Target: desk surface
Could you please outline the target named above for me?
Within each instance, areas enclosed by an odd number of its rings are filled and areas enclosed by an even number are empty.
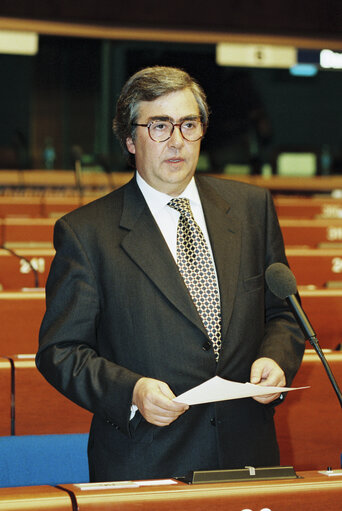
[[[68,493],[52,486],[32,486],[29,487],[0,488],[0,507],[1,511],[47,511],[73,511],[72,502]]]
[[[245,508],[255,511],[264,508],[280,511],[292,509],[316,511],[326,509],[330,511],[341,510],[342,496],[342,476],[325,476],[315,472],[301,472],[298,479],[211,484],[187,485],[183,483],[167,486],[146,486],[137,488],[94,490],[82,490],[76,485],[62,485],[67,489],[71,490],[76,498],[79,511],[117,509],[123,510],[174,511],[187,510],[206,511],[211,508],[217,511],[235,510],[240,511]]]
[[[77,484],[59,485],[59,487],[43,486],[0,488],[0,507],[1,511],[20,510],[46,510],[55,511],[60,510],[97,511],[104,510],[136,511],[207,511],[211,509],[218,511],[240,511],[244,509],[259,511],[264,507],[274,511],[287,511],[291,510],[310,511],[341,511],[342,493],[342,476],[326,476],[316,472],[298,472],[298,478],[289,480],[255,481],[228,483],[191,485],[178,482],[174,485],[156,485],[154,480],[152,486],[116,489],[100,489],[82,490]]]

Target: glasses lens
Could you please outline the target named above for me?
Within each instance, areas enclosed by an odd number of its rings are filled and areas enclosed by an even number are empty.
[[[184,120],[181,124],[174,124],[170,121],[152,121],[148,127],[150,136],[152,140],[159,142],[163,142],[169,139],[173,132],[174,126],[180,127],[183,138],[189,141],[196,141],[203,137],[204,133],[203,125],[200,120],[194,119]]]
[[[171,122],[167,121],[154,121],[150,123],[149,128],[150,137],[155,141],[160,142],[166,141],[169,137],[170,138],[173,126]]]
[[[203,135],[203,124],[198,120],[186,120],[184,121],[183,121],[180,128],[183,136],[186,140],[191,141],[196,141],[200,139]]]

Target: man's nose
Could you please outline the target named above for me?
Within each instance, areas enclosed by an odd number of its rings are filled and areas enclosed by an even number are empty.
[[[184,139],[181,132],[181,128],[180,125],[174,125],[174,128],[170,138],[169,141],[168,140],[170,146],[174,146],[176,147],[180,146],[184,144]]]

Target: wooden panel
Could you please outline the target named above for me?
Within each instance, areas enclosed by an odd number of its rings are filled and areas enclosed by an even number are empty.
[[[180,483],[168,486],[149,486],[136,488],[97,490],[84,491],[74,485],[62,485],[75,493],[79,511],[111,510],[168,511],[207,511],[211,509],[217,511],[232,511],[269,509],[275,511],[287,511],[291,509],[303,511],[319,511],[327,509],[331,511],[340,511],[342,498],[342,476],[328,478],[317,473],[301,472],[298,479],[268,481],[189,485]]]
[[[33,357],[22,357],[18,356],[13,358],[15,370],[15,435],[67,433],[85,433],[89,431],[90,423],[92,416],[89,412],[70,401],[61,394],[45,380],[36,367]]]
[[[25,511],[47,511],[72,511],[73,509],[71,498],[64,490],[50,486],[31,486],[28,487],[0,488],[0,507],[1,511]]]
[[[54,249],[33,248],[31,249],[15,249],[17,256],[3,249],[0,249],[0,283],[4,290],[18,290],[25,287],[30,288],[35,287],[35,278],[31,267],[27,260],[29,260],[37,272],[40,288],[45,286],[51,263],[54,256]]]
[[[291,268],[295,276],[298,285],[314,285],[320,287],[324,287],[330,282],[342,282],[342,249],[303,249],[286,247],[286,254]]]
[[[342,219],[342,200],[330,198],[325,196],[321,197],[306,197],[296,195],[296,196],[287,197],[283,196],[275,196],[274,201],[279,218],[311,219],[318,218],[323,218],[330,219],[337,218]]]
[[[10,247],[14,244],[23,243],[33,243],[48,242],[52,249],[53,237],[53,230],[55,222],[55,219],[49,218],[7,218],[0,221],[1,244],[6,244],[6,246]]]
[[[57,218],[83,205],[92,200],[94,200],[100,196],[100,193],[95,193],[89,196],[83,197],[81,198],[75,195],[69,197],[64,194],[60,196],[53,195],[49,196],[50,195],[45,196],[43,204],[43,216],[48,217]]]
[[[36,291],[32,292],[0,292],[0,323],[2,326],[2,334],[0,338],[0,356],[8,356],[19,353],[36,353],[38,346],[38,336],[40,324],[45,310],[45,292],[41,291]]]
[[[0,436],[7,436],[11,435],[11,370],[11,366],[10,361],[4,358],[0,357],[0,418]]]
[[[21,216],[26,216],[37,217],[42,216],[42,203],[40,198],[31,196],[27,197],[11,195],[5,196],[0,196],[0,218],[12,217]]]
[[[322,348],[336,349],[342,342],[342,290],[319,289],[315,290],[302,289],[300,293],[303,308],[307,315],[316,333],[318,339]]]
[[[277,432],[281,455],[281,465],[293,465],[296,470],[326,469],[329,465],[335,469],[340,467],[342,450],[342,432],[341,409],[338,399],[321,362],[317,354],[308,352],[305,354],[303,362],[293,382],[293,386],[303,386],[310,385],[310,389],[288,393],[284,403],[277,407],[275,417]],[[342,353],[327,353],[326,358],[337,382],[342,386]]]
[[[293,246],[304,246],[314,248],[318,248],[321,244],[330,245],[334,248],[333,244],[339,243],[342,247],[342,219],[280,219],[280,224],[286,247]]]
[[[224,174],[211,174],[210,175],[223,179],[235,180],[249,183],[266,188],[278,195],[289,192],[299,194],[306,194],[306,196],[313,193],[331,192],[337,189],[342,189],[342,177],[337,175],[333,176],[320,176],[299,178],[297,177],[290,177],[274,176],[266,178],[259,176],[248,175],[246,176],[232,176]],[[23,190],[31,188],[39,191],[38,198],[36,193],[36,199],[38,203],[44,199],[47,190],[59,190],[64,187],[67,189],[69,194],[71,189],[77,198],[77,189],[75,181],[75,175],[73,171],[50,170],[52,171],[26,170],[15,173],[16,179],[16,185]],[[133,176],[133,172],[113,172],[109,177],[103,174],[89,172],[82,174],[82,184],[90,189],[85,190],[85,198],[89,194],[105,194],[106,183],[110,183],[109,188],[117,188],[128,182]],[[6,172],[0,171],[0,185],[5,186],[9,183],[7,177],[2,180],[1,175],[7,176]],[[14,215],[16,214],[15,209],[13,208]],[[339,200],[334,200],[337,204]],[[45,190],[41,191],[42,186]],[[67,190],[62,191],[64,194]]]
[[[11,182],[11,186],[16,186],[21,188],[21,195],[25,194],[25,188],[29,189],[35,187],[39,189],[40,194],[36,194],[38,201],[43,201],[46,193],[41,188],[51,189],[55,188],[59,189],[63,187],[70,189],[74,189],[75,197],[77,197],[77,184],[74,171],[62,170],[53,170],[49,171],[43,170],[24,170],[13,174],[14,177]],[[102,189],[108,185],[115,188],[121,186],[129,181],[133,177],[133,172],[113,172],[109,177],[106,173],[92,172],[85,172],[81,174],[81,184],[87,187]],[[0,186],[8,186],[8,173],[0,170]]]

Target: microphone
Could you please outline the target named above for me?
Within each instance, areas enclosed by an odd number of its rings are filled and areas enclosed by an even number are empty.
[[[39,288],[39,281],[38,272],[30,260],[21,255],[20,255],[15,251],[14,250],[9,248],[4,245],[1,245],[0,248],[1,249],[5,250],[14,256],[27,262],[34,275],[34,280],[35,288]]]
[[[311,339],[316,338],[316,334],[310,322],[301,306],[297,297],[297,286],[295,277],[289,267],[282,263],[277,262],[270,265],[265,272],[265,276],[266,282],[269,288],[274,295],[283,300],[286,299],[287,302],[304,334],[305,338],[311,342]]]
[[[342,408],[342,394],[317,339],[316,334],[299,302],[296,280],[294,275],[288,266],[282,263],[277,262],[270,265],[265,272],[265,280],[270,290],[274,295],[283,300],[286,299],[286,300],[306,338],[316,351],[325,369]]]

